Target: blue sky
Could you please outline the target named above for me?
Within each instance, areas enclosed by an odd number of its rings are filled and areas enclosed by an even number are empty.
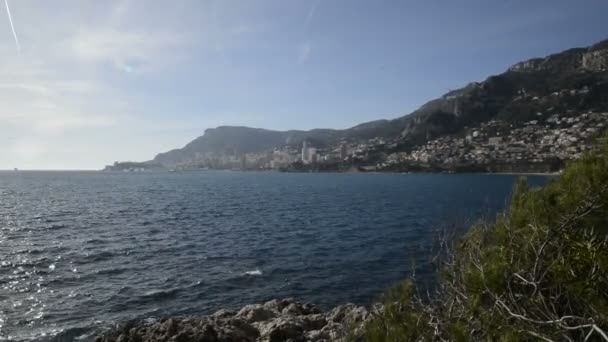
[[[8,0],[20,48],[16,44],[4,5],[0,12],[0,169],[97,169],[116,160],[149,160],[157,153],[182,146],[208,129],[219,125],[242,125],[275,129],[347,128],[365,121],[401,116],[443,93],[500,72],[519,61],[593,43],[608,37],[608,1],[517,1],[461,0],[457,1],[285,0],[175,0],[113,0],[96,1],[66,0]]]

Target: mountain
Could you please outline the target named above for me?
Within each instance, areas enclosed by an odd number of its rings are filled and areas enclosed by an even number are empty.
[[[278,131],[244,127],[224,126],[206,130],[203,135],[182,148],[159,154],[150,163],[172,167],[206,153],[222,155],[241,155],[247,153],[259,153],[287,145],[297,145],[306,140],[318,147],[332,146],[342,141],[362,141],[373,138],[399,139],[399,148],[405,150],[446,134],[452,134],[494,119],[499,119],[517,125],[552,111],[567,112],[580,112],[589,110],[608,111],[608,39],[590,47],[571,49],[542,58],[535,58],[515,64],[501,74],[492,76],[481,82],[473,82],[460,89],[449,92],[438,98],[428,102],[412,113],[392,120],[380,120],[364,123],[345,130],[326,129]],[[575,90],[575,96],[547,96]]]
[[[205,130],[204,135],[195,139],[182,148],[159,154],[154,158],[153,162],[167,166],[173,166],[185,160],[193,159],[197,154],[211,153],[229,155],[238,155],[249,153],[263,152],[271,149],[275,147],[280,147],[286,145],[297,145],[301,144],[303,140],[314,141],[316,145],[322,146],[331,144],[336,142],[343,136],[339,130],[323,129],[318,129],[307,131],[289,130],[291,131],[276,131],[257,128],[253,128],[237,126],[221,126],[219,127]]]

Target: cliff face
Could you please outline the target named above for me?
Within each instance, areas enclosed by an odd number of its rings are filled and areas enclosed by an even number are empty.
[[[508,71],[517,72],[528,72],[539,71],[543,70],[543,65],[544,59],[540,58],[535,58],[529,60],[517,63],[509,68]]]
[[[585,52],[582,56],[582,67],[587,70],[599,72],[608,70],[608,48],[604,49]]]
[[[542,58],[535,58],[522,62],[516,64],[509,68],[508,71],[517,72],[536,72],[548,70],[558,73],[573,72],[585,72],[583,71],[600,72],[608,70],[608,40],[596,44],[588,48],[576,48]]]
[[[608,39],[588,48],[574,48],[542,58],[535,58],[515,64],[502,74],[488,77],[485,81],[472,83],[463,88],[451,92],[438,99],[429,102],[413,113],[400,119],[403,126],[401,134],[404,140],[414,145],[444,134],[460,131],[464,126],[473,126],[497,118],[517,124],[534,118],[535,113],[544,108],[535,103],[523,103],[520,99],[539,97],[566,90],[579,90],[584,88],[588,90],[585,95],[572,102],[557,101],[546,106],[555,110],[573,111],[596,110],[608,110],[608,95],[605,91],[608,84]]]
[[[582,112],[589,110],[608,111],[608,39],[587,48],[574,48],[542,58],[536,58],[515,64],[502,74],[489,77],[481,82],[473,82],[462,88],[449,92],[441,97],[428,102],[412,113],[392,120],[380,120],[361,124],[345,130],[320,129],[308,131],[274,131],[243,127],[222,127],[206,130],[205,134],[182,148],[157,155],[153,162],[169,167],[193,158],[202,153],[237,155],[244,153],[258,153],[289,144],[299,145],[303,140],[314,141],[315,146],[333,146],[341,140],[360,141],[376,137],[401,140],[400,146],[406,149],[444,135],[458,132],[469,126],[474,126],[493,119],[498,119],[517,124],[534,119],[535,114],[549,108],[556,111]],[[550,103],[542,104],[531,101],[519,101],[565,91],[576,91],[584,89],[580,96],[567,101],[557,98]]]

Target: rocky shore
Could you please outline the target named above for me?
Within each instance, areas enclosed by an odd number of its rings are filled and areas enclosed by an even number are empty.
[[[360,330],[367,320],[371,317],[371,313],[364,307],[348,304],[338,306],[329,311],[324,312],[316,306],[311,304],[298,302],[293,299],[275,300],[260,304],[246,305],[237,312],[221,310],[211,315],[162,319],[158,320],[152,319],[122,323],[113,329],[104,333],[96,338],[96,342],[112,342],[170,341],[181,342],[197,341],[202,342],[224,342],[249,341],[253,342],[306,341],[345,341],[347,336]]]

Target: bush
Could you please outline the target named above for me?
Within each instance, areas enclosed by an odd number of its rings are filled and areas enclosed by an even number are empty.
[[[608,144],[602,143],[598,150],[570,163],[559,178],[540,189],[530,189],[524,179],[517,181],[509,209],[498,216],[494,222],[475,225],[460,241],[449,244],[443,241],[443,254],[440,280],[434,293],[424,297],[418,294],[414,281],[407,281],[387,293],[384,309],[375,314],[356,339],[372,341],[608,341],[608,160]]]

